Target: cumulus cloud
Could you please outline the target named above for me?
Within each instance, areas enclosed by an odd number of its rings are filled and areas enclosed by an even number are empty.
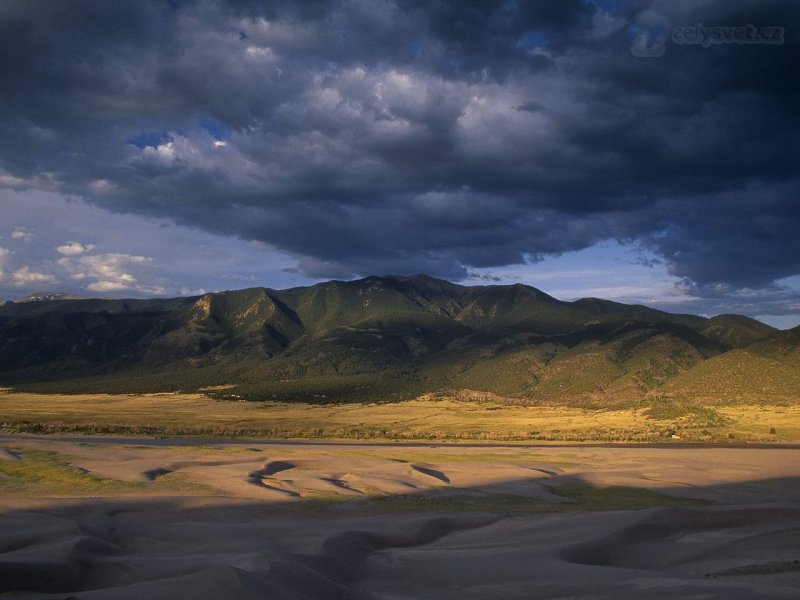
[[[13,284],[19,287],[28,286],[37,286],[43,284],[53,284],[57,283],[56,277],[50,274],[31,271],[29,266],[23,266],[11,273],[11,277]]]
[[[800,273],[799,148],[800,91],[793,67],[799,41],[787,32],[784,44],[695,46],[670,43],[662,57],[644,59],[630,52],[637,12],[656,10],[669,25],[743,25],[788,27],[800,21],[800,5],[786,0],[639,1],[604,3],[575,0],[528,2],[422,2],[411,0],[290,2],[114,3],[91,1],[67,6],[58,2],[9,0],[0,18],[0,73],[3,83],[1,134],[16,143],[0,148],[0,166],[6,179],[83,197],[109,210],[164,218],[224,235],[258,241],[300,257],[296,267],[310,277],[425,272],[459,279],[474,269],[528,262],[613,239],[637,242],[655,254],[698,295],[714,296],[719,290],[774,289],[776,280]],[[113,277],[77,259],[87,254],[72,242],[63,246],[72,274],[93,280],[86,285],[136,287],[133,263],[117,264]]]
[[[85,289],[98,292],[127,291],[143,292],[159,295],[163,294],[167,291],[161,286],[142,284],[136,274],[141,270],[153,267],[153,260],[149,257],[117,253],[110,253],[87,255],[74,254],[60,258],[55,262],[61,267],[67,271],[72,279],[76,280],[85,281]]]
[[[131,289],[131,282],[110,281],[106,280],[99,281],[93,282],[86,286],[87,290],[99,292],[126,291]]]
[[[13,230],[11,234],[11,238],[14,239],[26,241],[30,240],[34,236],[31,232],[26,229],[21,227],[18,227]]]
[[[82,244],[78,242],[70,241],[65,244],[56,247],[56,251],[60,254],[67,256],[72,256],[81,254],[92,251],[95,247],[93,244]]]

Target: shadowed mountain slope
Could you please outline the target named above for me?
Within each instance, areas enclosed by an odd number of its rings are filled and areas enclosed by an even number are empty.
[[[352,400],[404,398],[427,392],[470,390],[529,399],[593,396],[611,400],[640,398],[656,391],[693,394],[710,389],[706,379],[745,356],[762,373],[759,360],[796,364],[800,335],[796,331],[782,332],[743,316],[728,315],[712,318],[675,314],[593,298],[565,303],[529,286],[462,286],[420,275],[411,277],[371,277],[349,282],[334,281],[286,290],[255,288],[174,299],[134,300],[50,300],[39,302],[9,303],[0,307],[0,383],[33,389],[68,391],[139,391],[188,390],[225,385],[237,395],[255,399],[319,399]],[[793,377],[779,379],[796,390]],[[705,375],[703,365],[716,365]]]

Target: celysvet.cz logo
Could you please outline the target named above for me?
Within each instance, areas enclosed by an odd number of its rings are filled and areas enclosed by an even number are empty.
[[[630,23],[628,32],[631,43],[630,50],[634,56],[648,58],[664,56],[669,43],[684,45],[696,45],[707,48],[713,45],[762,45],[766,44],[779,45],[785,43],[785,31],[783,27],[773,26],[757,27],[751,24],[737,25],[708,25],[700,23],[683,26],[673,26],[665,16],[653,10],[646,10],[637,14]]]

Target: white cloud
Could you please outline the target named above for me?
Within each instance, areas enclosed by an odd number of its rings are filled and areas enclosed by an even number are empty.
[[[138,285],[156,290],[165,289],[166,296],[179,296],[183,286],[189,289],[188,295],[196,295],[195,290],[213,291],[231,288],[235,281],[242,288],[239,278],[248,285],[265,285],[276,288],[297,286],[311,281],[298,274],[288,274],[280,271],[280,267],[296,262],[297,256],[285,254],[266,244],[219,236],[194,229],[172,225],[162,220],[109,212],[76,198],[72,199],[48,192],[32,191],[19,192],[0,189],[0,215],[11,215],[0,230],[4,237],[0,244],[9,250],[4,263],[0,265],[6,276],[0,279],[0,300],[18,298],[21,292],[32,293],[42,290],[20,288],[12,284],[11,273],[18,267],[28,264],[33,271],[53,273],[59,280],[58,290],[75,295],[130,296],[149,296],[146,291],[95,292],[87,293],[86,287],[89,283],[108,279],[90,276],[87,265],[73,264],[70,272],[57,261],[65,258],[70,265],[83,256],[111,252],[133,256],[153,257],[151,266],[135,265],[123,271],[136,277]],[[91,242],[97,246],[93,251],[67,257],[54,249],[70,240],[86,245]],[[18,225],[25,225],[36,236],[27,244],[11,239],[11,230]],[[70,276],[74,271],[88,274],[84,279],[74,279]],[[215,150],[226,154],[234,149],[230,146]]]
[[[95,248],[95,245],[89,244],[84,245],[78,242],[70,241],[65,244],[56,247],[56,251],[65,256],[73,256],[89,252]]]
[[[130,271],[137,267],[144,267],[151,266],[153,261],[148,257],[117,253],[108,253],[106,254],[87,255],[76,257],[67,257],[59,259],[57,263],[69,271],[73,279],[80,279],[93,278],[121,283],[131,284],[136,283],[137,279]]]
[[[100,280],[88,284],[85,289],[95,292],[120,292],[133,291],[155,295],[167,295],[167,289],[161,286],[148,286],[139,284],[134,282]]]
[[[110,192],[116,189],[116,185],[112,182],[106,179],[98,179],[90,182],[90,187],[94,193],[102,195],[107,192]]]
[[[53,284],[57,283],[57,279],[53,275],[31,271],[28,266],[23,266],[12,273],[12,279],[15,286],[23,286],[35,284]]]
[[[270,47],[251,46],[246,47],[245,53],[248,58],[253,60],[268,61],[274,61],[278,58],[275,52]]]
[[[148,146],[142,149],[143,156],[150,160],[150,161],[164,165],[171,165],[176,159],[176,147],[174,141],[167,141],[155,147]]]
[[[154,266],[152,258],[143,256],[118,253],[110,253],[90,255],[73,253],[73,256],[65,256],[57,260],[57,264],[66,270],[72,279],[79,280],[89,280],[84,289],[97,292],[130,291],[159,295],[166,294],[166,290],[163,286],[141,284],[139,280],[140,271]],[[82,248],[82,252],[89,251],[92,247],[76,244]]]
[[[30,180],[28,180],[13,176],[5,174],[0,175],[0,186],[7,187],[21,187],[31,184]]]
[[[181,296],[197,296],[206,294],[207,292],[205,288],[192,289],[186,286],[182,286],[179,291]]]
[[[117,291],[122,291],[130,289],[128,284],[119,282],[102,280],[91,283],[85,287],[87,290],[100,292]]]
[[[34,236],[31,232],[26,229],[22,227],[17,227],[12,231],[11,235],[12,239],[30,240]]]

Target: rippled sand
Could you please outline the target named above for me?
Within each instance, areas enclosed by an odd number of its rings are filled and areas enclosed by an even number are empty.
[[[5,437],[0,438],[0,466],[20,465],[0,477],[0,591],[30,598],[354,599],[447,598],[796,598],[800,581],[800,449],[594,447],[590,446],[476,447],[341,444],[289,444],[175,445],[163,440],[151,445]],[[18,482],[24,466],[36,467],[32,459],[57,462],[74,480]],[[91,491],[110,478],[119,484],[106,494]]]

